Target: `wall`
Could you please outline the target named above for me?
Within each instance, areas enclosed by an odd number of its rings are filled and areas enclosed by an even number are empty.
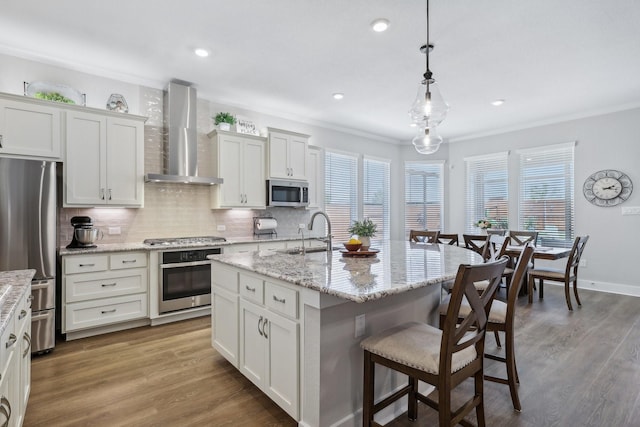
[[[464,195],[465,181],[465,157],[509,150],[509,211],[509,224],[517,224],[517,196],[518,186],[517,175],[518,149],[575,141],[575,207],[576,235],[588,234],[590,238],[583,255],[588,265],[580,268],[580,286],[584,287],[640,296],[640,275],[635,268],[637,257],[636,242],[640,241],[640,216],[622,216],[621,207],[640,206],[640,169],[637,164],[640,157],[640,145],[638,141],[638,124],[640,120],[640,109],[624,111],[517,131],[456,142],[449,145],[449,194],[459,192]],[[636,185],[636,189],[625,203],[616,207],[603,208],[592,205],[582,195],[583,182],[590,174],[603,169],[617,169],[627,173]],[[451,230],[465,231],[464,197],[450,197],[448,214]]]

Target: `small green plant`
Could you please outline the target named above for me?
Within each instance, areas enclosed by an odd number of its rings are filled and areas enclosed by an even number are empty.
[[[360,237],[374,237],[377,231],[377,226],[371,219],[366,218],[361,221],[354,221],[353,225],[348,229],[348,233],[357,235]]]
[[[232,125],[236,123],[236,119],[231,113],[225,112],[219,112],[214,118],[214,123],[215,125],[219,125],[221,123],[227,123],[231,125]]]

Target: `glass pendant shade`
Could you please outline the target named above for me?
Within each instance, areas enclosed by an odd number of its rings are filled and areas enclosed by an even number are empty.
[[[420,128],[416,137],[412,141],[413,144],[417,152],[421,154],[432,154],[436,152],[439,148],[443,140],[441,136],[437,132],[435,127],[427,128]]]
[[[442,96],[438,84],[434,81],[428,84],[424,81],[419,86],[415,100],[409,112],[411,122],[423,127],[438,126],[446,117],[449,107]]]

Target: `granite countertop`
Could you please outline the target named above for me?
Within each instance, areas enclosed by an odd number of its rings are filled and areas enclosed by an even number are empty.
[[[454,279],[460,264],[477,264],[482,262],[481,256],[470,250],[456,246],[412,243],[405,241],[385,241],[372,244],[372,248],[381,250],[375,257],[360,258],[352,257],[343,257],[341,251],[308,253],[304,255],[290,255],[274,251],[259,251],[235,254],[209,255],[210,259],[229,265],[359,303],[382,298],[392,294],[400,293],[416,288],[445,282]]]
[[[31,280],[35,274],[35,269],[26,270],[6,271],[0,272],[0,335],[5,331],[8,320],[15,312],[17,304],[24,294],[30,291]]]
[[[58,248],[58,255],[93,254],[115,252],[164,250],[169,250],[187,248],[194,248],[213,247],[209,244],[189,244],[181,245],[159,246],[148,245],[141,243],[123,243],[99,244],[94,248],[70,248],[62,247]],[[273,242],[280,242],[296,240],[300,240],[300,236],[283,236],[281,237],[265,238],[251,237],[229,238],[225,241],[216,242],[214,247],[223,247],[228,245],[248,243]]]

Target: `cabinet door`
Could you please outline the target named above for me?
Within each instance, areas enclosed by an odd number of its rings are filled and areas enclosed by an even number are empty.
[[[298,419],[299,371],[299,362],[298,343],[299,327],[297,323],[270,312],[268,316],[268,325],[265,331],[268,338],[267,361],[265,392],[294,419]]]
[[[288,154],[288,161],[290,174],[290,178],[294,179],[307,180],[307,162],[308,142],[306,138],[293,135],[290,139]]]
[[[244,145],[244,149],[243,158],[244,162],[243,169],[243,185],[245,197],[245,201],[244,206],[255,208],[264,208],[266,205],[265,154],[264,144],[260,141],[247,140]]]
[[[288,156],[289,135],[286,135],[272,132],[269,137],[269,176],[272,178],[282,178],[286,179],[291,178],[289,169]]]
[[[264,335],[263,328],[266,328],[265,321],[266,316],[264,309],[246,301],[241,299],[240,304],[240,356],[239,367],[240,371],[256,385],[262,389],[265,381],[266,369],[266,356],[267,340]]]
[[[19,396],[20,412],[17,425],[22,425],[30,393],[31,375],[31,310],[27,307],[25,316],[19,337],[21,342],[19,349],[21,350],[15,356],[21,358],[19,362],[20,366]],[[19,316],[23,315],[21,309],[21,313]]]
[[[0,154],[10,154],[48,158],[59,160],[61,155],[61,116],[58,108],[10,100],[0,100]]]
[[[144,201],[143,191],[144,185],[143,177],[144,173],[144,128],[142,123],[135,120],[107,118],[106,172],[106,198],[108,204],[122,206],[142,206]]]
[[[238,295],[216,287],[212,287],[212,343],[214,348],[234,366],[238,368]]]
[[[244,199],[242,187],[242,183],[243,173],[242,169],[243,153],[243,139],[232,136],[224,135],[219,137],[219,155],[218,159],[219,165],[219,176],[224,179],[224,183],[219,185],[219,187],[215,190],[219,191],[219,203],[220,207],[238,207],[243,206],[242,202]]]
[[[106,204],[106,189],[104,184],[106,180],[106,174],[105,163],[101,160],[106,158],[106,117],[82,112],[70,111],[67,114],[67,128],[66,151],[64,167],[64,183],[65,205],[81,205],[98,206]]]
[[[323,204],[321,203],[323,191],[320,190],[324,184],[323,176],[324,167],[322,151],[320,148],[315,148],[309,147],[308,152],[307,178],[309,185],[309,208],[322,208]]]

